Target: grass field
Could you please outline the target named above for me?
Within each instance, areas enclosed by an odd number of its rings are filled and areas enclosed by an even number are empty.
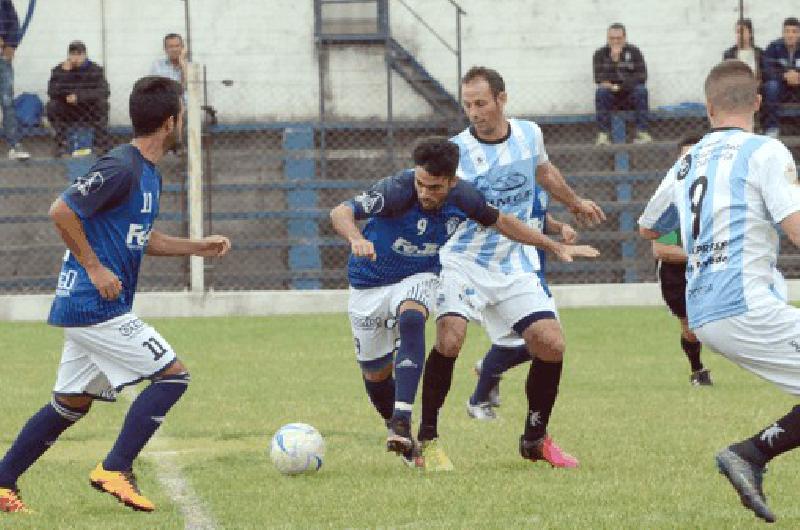
[[[177,319],[151,321],[173,345],[192,371],[192,385],[136,465],[141,488],[159,507],[153,514],[135,513],[88,487],[88,474],[112,444],[128,404],[96,404],[90,415],[70,430],[20,481],[23,497],[35,513],[27,516],[0,514],[0,528],[65,529],[94,528],[183,528],[187,520],[158,478],[159,463],[167,458],[179,468],[217,528],[743,528],[761,526],[713,467],[715,450],[760,428],[787,412],[794,400],[707,350],[703,359],[712,370],[716,387],[696,389],[688,384],[688,365],[678,345],[678,324],[662,309],[584,309],[561,311],[569,345],[560,394],[551,422],[551,432],[559,443],[582,460],[578,470],[556,470],[522,460],[516,451],[525,411],[524,382],[527,369],[518,369],[504,378],[499,421],[489,424],[468,419],[464,405],[475,381],[470,368],[488,344],[481,330],[473,328],[456,369],[453,388],[442,413],[441,437],[457,469],[453,473],[428,474],[409,470],[384,449],[385,430],[368,401],[353,356],[348,324],[344,315],[271,318]],[[1,323],[0,328],[0,453],[5,451],[23,422],[48,399],[62,345],[60,332],[41,324]],[[266,452],[272,432],[291,420],[314,424],[327,439],[327,457],[321,472],[313,476],[286,478],[273,471]],[[777,458],[766,477],[765,488],[780,528],[800,528],[798,454]]]

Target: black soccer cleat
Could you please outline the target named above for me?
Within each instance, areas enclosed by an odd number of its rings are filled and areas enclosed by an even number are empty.
[[[394,452],[402,456],[412,450],[414,446],[414,441],[411,434],[410,423],[407,419],[394,417],[387,421],[387,425],[388,431],[386,445],[388,451]]]
[[[713,386],[713,382],[710,375],[710,369],[704,368],[693,372],[690,377],[690,382],[692,386]]]
[[[728,480],[737,492],[743,505],[754,512],[756,516],[770,523],[776,521],[776,517],[767,506],[762,487],[764,466],[752,462],[733,452],[730,448],[726,448],[716,454],[716,461],[718,469]]]

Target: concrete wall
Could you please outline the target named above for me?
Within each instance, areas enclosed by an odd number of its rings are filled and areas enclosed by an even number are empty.
[[[627,24],[629,40],[642,48],[650,71],[651,106],[701,100],[701,85],[705,74],[732,42],[739,0],[638,0],[562,0],[556,3],[537,0],[459,0],[468,14],[463,20],[464,65],[483,64],[497,68],[506,79],[510,95],[509,112],[520,114],[591,112],[592,106],[591,55],[604,42],[606,25],[617,20]],[[191,0],[192,40],[194,59],[208,66],[209,98],[225,121],[315,119],[318,111],[317,53],[313,36],[313,0]],[[105,65],[112,92],[112,122],[127,122],[127,95],[135,79],[148,72],[151,62],[162,54],[162,35],[174,31],[185,34],[183,0],[48,0],[38,2],[36,12],[16,59],[16,92],[29,91],[44,95],[50,69],[65,57],[68,41],[81,38],[88,45],[90,57]],[[329,81],[324,89],[330,114],[338,118],[383,118],[386,114],[386,76],[380,48],[352,46],[332,49],[328,63]],[[392,33],[454,94],[458,87],[453,55],[412,17],[398,0],[391,0]],[[746,0],[745,15],[753,18],[757,44],[763,46],[780,35],[782,18],[798,14],[796,2],[788,0]],[[455,23],[452,6],[445,0],[404,0],[450,43],[455,45]],[[398,118],[414,118],[426,115],[430,109],[397,75],[393,76],[395,113]],[[18,12],[23,16],[29,0],[15,0]],[[222,86],[222,79],[234,79],[233,87]]]

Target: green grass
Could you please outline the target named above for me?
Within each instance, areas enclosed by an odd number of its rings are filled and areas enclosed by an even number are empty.
[[[24,498],[36,513],[30,516],[0,516],[1,528],[184,528],[181,512],[157,481],[152,451],[176,451],[181,470],[221,528],[743,528],[759,526],[714,468],[713,455],[717,449],[756,431],[783,414],[794,404],[793,399],[707,350],[703,356],[717,383],[713,388],[694,389],[688,383],[688,364],[679,348],[677,322],[663,309],[562,310],[568,346],[560,394],[550,425],[557,442],[582,460],[579,470],[556,470],[520,459],[516,448],[525,412],[524,385],[527,368],[517,368],[502,381],[501,419],[491,425],[468,419],[463,408],[475,381],[470,368],[489,344],[480,329],[471,329],[441,421],[442,440],[457,469],[449,474],[426,474],[408,470],[383,449],[385,430],[366,397],[354,357],[347,319],[343,315],[270,318],[176,319],[151,321],[179,352],[193,374],[191,387],[136,465],[142,489],[159,507],[153,514],[134,513],[88,487],[88,473],[112,445],[127,405],[96,404],[90,415],[73,428],[20,481]],[[61,333],[43,324],[0,324],[0,452],[5,451],[23,422],[48,399],[60,353]],[[312,476],[287,478],[273,470],[266,453],[271,435],[281,424],[294,421],[310,422],[324,434],[328,449],[322,472]],[[800,506],[794,500],[800,485],[797,454],[777,458],[766,478],[765,488],[781,528],[800,528]]]

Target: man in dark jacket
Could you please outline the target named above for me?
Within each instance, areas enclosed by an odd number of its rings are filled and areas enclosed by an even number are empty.
[[[18,127],[14,105],[13,85],[14,77],[12,63],[16,49],[19,43],[19,20],[13,4],[11,0],[0,0],[0,106],[3,118],[2,125],[3,134],[9,146],[8,159],[25,160],[31,156],[24,148],[20,142],[21,135]]]
[[[47,106],[47,116],[56,133],[56,157],[67,152],[66,135],[70,127],[91,127],[94,131],[95,138],[94,142],[99,151],[104,152],[110,148],[110,139],[107,129],[109,105],[108,106],[109,89],[102,67],[87,59],[85,43],[74,40],[68,47],[68,58],[52,69],[48,87],[49,100]]]
[[[608,44],[595,52],[593,59],[594,80],[597,85],[595,102],[599,130],[595,145],[607,145],[609,141],[611,110],[635,109],[637,132],[633,143],[650,143],[652,139],[647,131],[648,93],[645,84],[647,77],[646,65],[639,49],[635,46],[627,43],[625,27],[619,23],[614,23],[608,28],[607,37]]]
[[[800,102],[800,21],[793,16],[784,20],[782,38],[774,41],[768,46],[762,57],[762,67],[764,79],[763,91],[764,95],[764,124],[765,134],[772,137],[777,137],[780,133],[777,113],[781,102]]]

